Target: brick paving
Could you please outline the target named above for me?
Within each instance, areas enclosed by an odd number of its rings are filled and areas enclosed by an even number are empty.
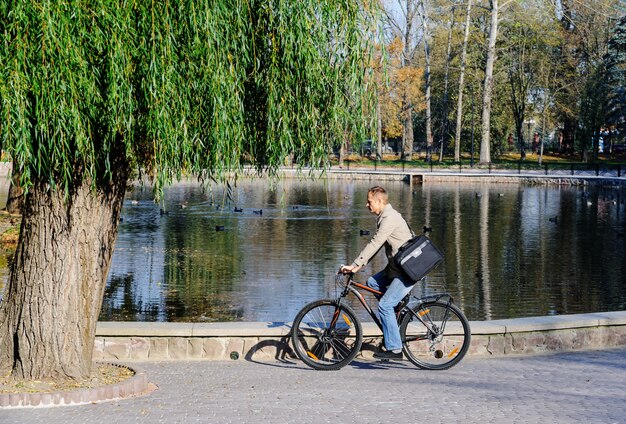
[[[370,361],[355,362],[340,371],[324,372],[311,370],[297,360],[260,362],[240,361],[202,361],[136,362],[129,364],[145,371],[150,381],[159,387],[151,394],[136,398],[87,405],[44,408],[0,409],[0,424],[37,423],[57,424],[74,423],[337,423],[373,423],[392,422],[415,423],[596,423],[609,424],[626,422],[626,347],[609,350],[492,358],[467,358],[451,370],[435,372],[418,370],[406,361],[385,363]]]

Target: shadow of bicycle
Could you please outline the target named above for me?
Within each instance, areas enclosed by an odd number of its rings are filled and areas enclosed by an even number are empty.
[[[248,349],[245,360],[251,362],[269,366],[275,366],[284,367],[287,365],[304,365],[299,360],[290,345],[290,333],[278,339],[268,339],[260,341]]]
[[[297,356],[291,346],[291,335],[290,333],[278,339],[269,339],[260,341],[250,348],[245,356],[245,360],[254,363],[267,366],[315,371],[304,364]],[[366,340],[363,344],[359,356],[345,367],[347,368],[356,368],[364,370],[374,370],[394,368],[409,368],[418,370],[407,361],[398,362],[390,361],[377,361],[371,359],[373,352],[379,349],[379,340]]]

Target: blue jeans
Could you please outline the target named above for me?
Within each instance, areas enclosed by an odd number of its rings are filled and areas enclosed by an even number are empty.
[[[397,277],[390,281],[385,270],[383,270],[374,275],[369,277],[366,284],[370,287],[383,293],[383,295],[379,300],[378,311],[382,326],[385,347],[387,351],[397,350],[402,349],[402,343],[401,338],[394,308],[413,288],[414,283],[410,282],[406,282]]]

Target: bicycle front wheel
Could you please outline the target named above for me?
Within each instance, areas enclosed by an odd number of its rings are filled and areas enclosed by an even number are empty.
[[[441,370],[450,368],[459,362],[464,356],[469,348],[471,336],[468,320],[456,306],[450,303],[438,301],[433,301],[420,304],[413,308],[411,312],[407,312],[401,323],[400,332],[403,342],[403,351],[407,358],[419,368],[430,370]]]
[[[338,305],[336,301],[328,299],[316,301],[305,306],[297,315],[293,323],[291,337],[293,348],[298,357],[307,365],[318,370],[337,370],[351,362],[360,350],[363,336],[361,325],[353,311],[346,305]]]

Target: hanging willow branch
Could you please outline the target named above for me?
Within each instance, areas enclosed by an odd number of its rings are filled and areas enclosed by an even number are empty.
[[[138,172],[146,172],[155,179],[157,194],[164,185],[187,173],[221,179],[228,171],[238,171],[249,162],[260,170],[274,171],[290,153],[300,165],[325,166],[329,146],[347,133],[363,136],[365,111],[370,111],[371,99],[364,79],[370,51],[365,34],[369,18],[357,2],[336,0],[191,0],[115,1],[111,0],[11,1],[0,4],[0,135],[4,148],[23,168],[22,183],[25,188],[43,182],[68,191],[79,177],[99,182],[110,178],[120,154]]]

